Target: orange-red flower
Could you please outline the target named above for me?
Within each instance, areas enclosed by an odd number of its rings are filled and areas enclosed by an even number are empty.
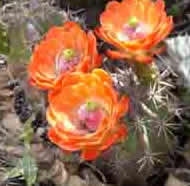
[[[98,36],[118,49],[117,51],[109,50],[107,52],[108,55],[113,58],[126,58],[130,59],[144,63],[148,63],[152,61],[153,55],[162,51],[162,48],[157,48],[157,44],[161,41],[171,32],[173,25],[173,21],[172,17],[167,17],[165,10],[165,5],[163,0],[157,0],[155,3],[151,0],[123,0],[121,3],[116,1],[112,1],[107,4],[106,9],[101,15],[100,19],[101,25],[98,29],[97,27],[95,31]]]
[[[112,86],[112,81],[109,75],[103,70],[99,69],[95,69],[90,73],[73,72],[58,81],[53,89],[49,94],[49,107],[47,111],[47,119],[51,125],[48,135],[50,140],[66,151],[81,151],[81,158],[87,160],[93,160],[103,151],[115,143],[123,139],[127,134],[127,130],[124,124],[119,122],[119,118],[128,110],[128,97],[123,97],[119,100],[116,92]]]
[[[46,35],[44,40],[40,42],[40,43],[35,49],[29,65],[29,70],[28,68],[29,74],[30,82],[34,85],[43,89],[51,89],[62,74],[73,71],[79,71],[86,72],[92,70],[92,69],[101,65],[101,57],[98,53],[96,47],[96,39],[94,35],[91,31],[86,34],[80,27],[77,23],[73,22],[66,22],[63,26],[57,27],[52,27]]]

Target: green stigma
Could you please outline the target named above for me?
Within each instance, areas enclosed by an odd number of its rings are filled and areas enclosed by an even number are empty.
[[[74,57],[75,57],[76,54],[74,50],[72,49],[65,49],[63,52],[64,59],[66,60],[70,60]]]
[[[136,27],[139,22],[137,18],[134,16],[130,18],[128,22],[129,26],[134,27]]]
[[[95,102],[88,101],[86,104],[86,107],[87,111],[94,111],[98,108],[98,104]]]

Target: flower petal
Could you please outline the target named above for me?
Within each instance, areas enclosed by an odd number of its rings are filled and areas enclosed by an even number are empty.
[[[150,55],[143,54],[143,52],[141,52],[141,54],[128,52],[128,53],[121,52],[119,51],[107,50],[106,53],[110,58],[115,59],[120,59],[125,58],[130,60],[139,61],[137,62],[148,64],[152,62],[152,56]]]
[[[96,38],[92,31],[89,31],[87,37],[88,35],[88,44],[89,48],[87,49],[90,51],[88,51],[91,57],[91,66],[88,68],[92,70],[94,68],[100,67],[100,66],[102,63],[102,56],[98,54],[96,43]]]
[[[82,151],[81,158],[87,161],[91,161],[96,159],[100,154],[100,151],[94,149],[90,150],[92,149],[86,149]]]
[[[122,115],[128,112],[129,106],[129,99],[130,98],[126,97],[123,96],[120,100],[117,107],[117,111],[118,117],[117,115],[118,119],[120,117],[122,117]]]

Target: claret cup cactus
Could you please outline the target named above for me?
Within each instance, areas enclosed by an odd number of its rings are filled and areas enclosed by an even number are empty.
[[[148,177],[150,177],[155,167],[163,167],[166,163],[170,154],[176,146],[177,142],[175,134],[180,127],[180,99],[175,95],[176,83],[176,74],[165,61],[165,55],[168,49],[165,43],[166,38],[172,31],[174,25],[172,16],[167,15],[164,0],[135,0],[109,1],[106,5],[105,9],[99,16],[99,25],[90,30],[84,20],[76,21],[84,18],[76,14],[72,14],[72,10],[64,11],[52,6],[49,2],[32,0],[21,2],[9,3],[0,9],[0,18],[4,39],[8,47],[5,53],[0,44],[0,50],[7,58],[7,78],[13,82],[11,87],[14,97],[16,117],[20,120],[19,133],[14,149],[20,148],[18,159],[20,163],[13,166],[22,178],[30,185],[49,179],[58,185],[67,183],[71,174],[66,168],[70,165],[78,173],[82,165],[90,167],[95,172],[100,175],[104,174],[108,182],[111,175],[117,185],[129,184],[134,179],[145,185]],[[33,167],[34,176],[28,174],[25,165]],[[47,164],[48,170],[44,170],[43,164]]]

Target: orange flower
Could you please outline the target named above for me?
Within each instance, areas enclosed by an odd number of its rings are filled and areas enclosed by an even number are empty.
[[[92,70],[92,69],[101,65],[101,56],[97,54],[96,43],[96,39],[94,35],[91,31],[87,34],[81,29],[79,25],[74,22],[66,22],[63,26],[51,28],[46,35],[44,40],[40,42],[40,43],[35,49],[29,65],[29,70],[28,68],[30,81],[34,85],[35,85],[43,89],[51,89],[60,76],[62,74],[73,71],[79,71],[86,72]]]
[[[58,81],[53,90],[49,94],[49,107],[47,111],[47,119],[51,125],[48,135],[50,140],[66,151],[81,151],[81,158],[87,160],[93,160],[103,151],[115,143],[123,139],[127,134],[127,130],[124,124],[119,123],[118,119],[128,110],[128,98],[123,96],[119,102],[117,92],[112,87],[111,77],[103,70],[99,69],[95,69],[90,73],[73,72]]]
[[[165,10],[165,5],[163,0],[157,0],[155,3],[151,0],[123,0],[121,3],[116,1],[112,1],[107,4],[106,9],[101,15],[100,19],[101,25],[98,29],[97,27],[95,31],[98,36],[118,49],[117,51],[107,50],[107,54],[112,58],[126,58],[141,62],[142,63],[147,63],[151,62],[154,54],[159,53],[164,50],[161,48],[157,48],[157,44],[165,38],[171,31],[173,27],[173,21],[172,17],[167,17]]]

